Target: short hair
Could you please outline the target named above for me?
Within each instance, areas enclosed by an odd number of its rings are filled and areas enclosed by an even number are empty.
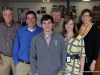
[[[40,14],[40,10],[37,10],[36,13],[39,14]]]
[[[3,10],[3,15],[5,11],[8,10],[12,11],[12,15],[13,13],[13,9],[10,7],[4,7]]]
[[[44,14],[42,18],[41,19],[41,25],[43,21],[46,21],[50,19],[53,24],[54,22],[54,21],[52,17],[53,16],[51,16],[47,14],[45,16]]]
[[[58,9],[54,9],[50,12],[51,16],[53,12],[58,13],[56,12],[60,12],[61,15],[61,11]]]
[[[89,9],[84,9],[83,11],[82,9],[81,16],[85,13],[88,12],[91,18],[92,16],[92,11]]]
[[[26,14],[26,19],[28,14],[32,14],[36,17],[34,18],[37,18],[36,13],[33,11],[28,11]]]
[[[68,17],[64,19],[63,24],[63,29],[62,34],[65,38],[65,35],[67,32],[65,28],[65,24],[67,24],[71,19],[73,22],[74,26],[73,30],[74,36],[75,38],[78,34],[78,30],[77,25],[74,18],[72,17]]]

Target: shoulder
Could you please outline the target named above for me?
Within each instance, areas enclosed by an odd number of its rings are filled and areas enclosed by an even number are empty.
[[[36,26],[37,30],[43,31],[42,30],[42,28],[37,25]]]
[[[61,27],[63,24],[63,20],[62,18],[59,24]]]
[[[82,38],[84,37],[79,34],[76,38],[76,39],[80,40],[84,39]]]
[[[3,25],[4,23],[5,22],[1,22],[0,25]]]
[[[20,26],[22,26],[20,23],[14,22],[13,25]]]
[[[99,33],[99,30],[96,25],[93,24],[92,29],[92,31],[95,33],[93,34]]]
[[[42,32],[38,34],[33,37],[32,41],[36,41],[41,38],[41,36]]]
[[[56,32],[54,32],[54,36],[57,38],[64,39],[64,37],[60,34]]]
[[[2,23],[1,21],[0,26],[5,25],[3,21]]]
[[[24,26],[22,27],[17,31],[20,32],[24,31],[27,27],[28,26]]]
[[[93,30],[98,29],[96,25],[94,23],[91,29]]]

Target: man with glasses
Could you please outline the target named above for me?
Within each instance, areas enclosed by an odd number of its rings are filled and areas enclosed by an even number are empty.
[[[9,75],[11,67],[13,71],[13,75],[15,75],[15,68],[14,63],[12,57],[12,53],[14,41],[17,31],[21,26],[21,25],[13,21],[13,12],[12,8],[8,7],[3,10],[3,14],[4,22],[0,23],[0,75]]]
[[[82,10],[81,14],[81,18],[83,23],[79,30],[79,34],[83,36],[85,43],[85,47],[86,57],[85,62],[84,71],[83,75],[91,75],[94,73],[92,71],[96,70],[95,69],[96,60],[97,60],[99,53],[99,38],[100,40],[99,35],[99,31],[95,25],[91,22],[92,16],[92,11],[89,9],[85,9],[83,10]]]

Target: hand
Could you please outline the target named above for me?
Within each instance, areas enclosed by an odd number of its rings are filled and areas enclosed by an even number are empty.
[[[62,75],[62,72],[59,71],[57,75]]]
[[[35,73],[35,75],[38,75],[38,73]]]
[[[78,75],[83,75],[83,72],[79,72]]]
[[[3,66],[4,64],[2,59],[0,59],[0,66]]]
[[[16,63],[15,68],[17,65]]]
[[[90,71],[94,71],[95,69],[95,62],[93,61],[90,66],[89,69],[90,67]]]

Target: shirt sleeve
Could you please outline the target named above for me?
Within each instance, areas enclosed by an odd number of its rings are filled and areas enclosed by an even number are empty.
[[[19,41],[19,37],[18,33],[17,33],[14,44],[13,51],[13,55],[12,53],[14,62],[15,65],[18,64],[19,61],[18,56],[19,46],[20,48],[19,44],[20,46]]]
[[[35,41],[35,37],[34,37],[31,43],[30,54],[30,66],[33,74],[37,73],[36,72],[36,62],[37,56],[36,58],[37,55],[35,43],[36,39]]]
[[[82,37],[79,42],[79,47],[80,57],[84,56],[85,57],[86,56],[85,51],[84,39]]]

